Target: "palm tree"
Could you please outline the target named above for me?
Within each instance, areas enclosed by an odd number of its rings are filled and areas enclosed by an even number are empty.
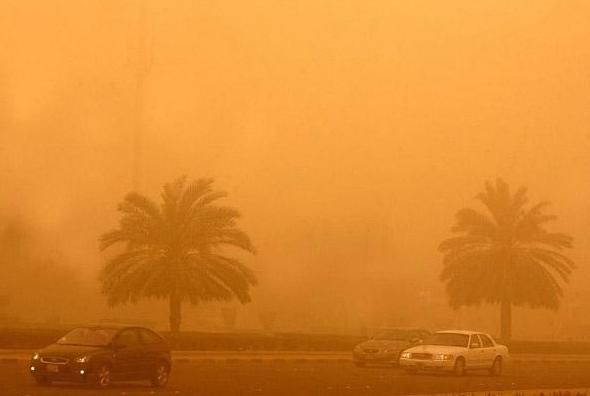
[[[199,179],[187,185],[184,177],[164,186],[162,195],[163,201],[160,206],[145,196],[135,193],[128,194],[118,208],[121,213],[119,228],[106,233],[100,239],[100,249],[104,250],[116,244],[123,244],[123,249],[108,260],[101,273],[102,290],[111,305],[134,302],[141,298],[169,299],[170,326],[172,333],[178,333],[181,322],[181,304],[186,301],[195,304],[207,301],[227,301],[236,297],[242,304],[250,301],[249,288],[257,283],[254,273],[237,259],[227,256],[227,248],[237,248],[250,253],[256,252],[248,236],[235,225],[240,213],[233,208],[215,205],[217,200],[227,195],[212,189],[213,179]]]
[[[456,223],[452,230],[456,235],[442,242],[439,249],[444,255],[441,279],[446,285],[451,307],[457,309],[463,306],[478,305],[482,302],[501,305],[501,337],[505,340],[510,340],[512,323],[512,306],[528,305],[533,308],[546,308],[557,310],[563,291],[558,279],[566,283],[575,265],[562,251],[572,247],[572,237],[566,234],[546,231],[546,224],[556,217],[545,213],[548,202],[542,202],[528,208],[527,189],[521,188],[512,195],[507,184],[499,178],[494,184],[487,182],[485,191],[477,195],[477,199],[483,203],[489,213],[483,213],[467,208],[459,210],[456,215]]]

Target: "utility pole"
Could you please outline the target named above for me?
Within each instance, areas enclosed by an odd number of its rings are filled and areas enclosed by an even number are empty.
[[[147,52],[146,37],[146,8],[147,0],[138,0],[139,12],[138,17],[136,73],[135,112],[133,139],[133,165],[132,186],[134,191],[138,192],[141,188],[142,183],[143,151],[144,115],[145,79],[151,67],[151,59]]]

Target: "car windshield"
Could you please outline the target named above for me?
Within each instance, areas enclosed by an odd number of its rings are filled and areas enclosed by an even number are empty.
[[[405,341],[409,339],[410,332],[398,329],[390,329],[388,330],[382,330],[376,333],[376,335],[372,338],[375,340],[396,340]]]
[[[101,346],[107,346],[112,340],[116,333],[116,329],[102,328],[98,327],[94,328],[88,328],[77,328],[72,330],[56,342],[57,344],[64,345]]]
[[[423,345],[436,345],[449,346],[466,347],[468,346],[469,336],[465,334],[451,333],[436,333],[429,336],[424,340]]]

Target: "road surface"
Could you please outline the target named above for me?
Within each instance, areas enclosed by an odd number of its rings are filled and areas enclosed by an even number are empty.
[[[115,384],[110,390],[102,391],[79,385],[65,384],[55,384],[49,387],[38,387],[29,376],[26,363],[21,361],[0,363],[0,396],[66,396],[70,395],[101,396],[145,395],[246,396],[308,396],[312,395],[339,396],[357,395],[370,396],[478,391],[550,388],[590,388],[590,362],[569,362],[545,361],[512,363],[501,377],[490,377],[485,372],[469,374],[461,378],[444,375],[409,375],[400,370],[386,367],[356,368],[349,362],[338,360],[296,360],[274,359],[246,360],[212,360],[182,361],[175,364],[169,386],[164,389],[153,389],[145,383],[133,383]]]

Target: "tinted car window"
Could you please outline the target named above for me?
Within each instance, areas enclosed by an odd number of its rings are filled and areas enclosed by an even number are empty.
[[[478,335],[475,334],[471,336],[470,347],[471,348],[481,348],[482,344]]]
[[[469,340],[469,336],[465,334],[451,333],[434,333],[427,337],[426,338],[423,343],[425,345],[433,345],[450,346],[467,347]]]
[[[161,343],[162,339],[152,331],[144,329],[140,329],[141,339],[142,342],[146,344],[154,344]]]
[[[96,327],[97,328],[78,328],[74,329],[57,341],[58,344],[67,345],[99,346],[105,346],[109,344],[116,333],[116,330],[112,329]]]
[[[139,339],[137,333],[134,329],[128,329],[130,330],[125,330],[121,332],[117,338],[116,343],[120,345],[131,346],[139,344]]]
[[[492,341],[487,335],[481,334],[479,336],[482,342],[483,347],[487,348],[495,346],[494,345]]]

